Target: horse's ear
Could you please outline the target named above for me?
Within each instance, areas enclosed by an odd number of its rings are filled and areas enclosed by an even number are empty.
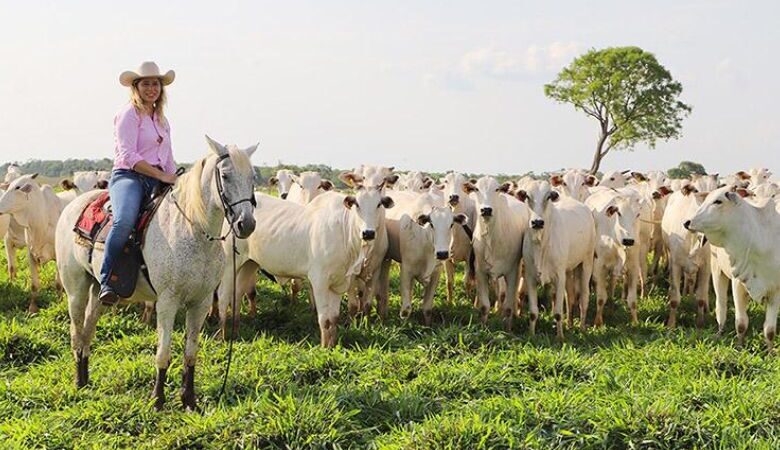
[[[245,149],[244,151],[247,155],[250,159],[253,154],[257,149],[259,145],[259,143],[256,144]]]
[[[210,150],[218,156],[222,156],[227,154],[228,152],[226,147],[210,138],[207,134],[205,137],[208,144]]]
[[[37,178],[39,174],[36,172],[37,173],[33,173],[30,178],[33,179]]]

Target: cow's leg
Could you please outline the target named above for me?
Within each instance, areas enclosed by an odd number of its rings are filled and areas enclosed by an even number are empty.
[[[455,264],[452,259],[448,259],[444,264],[445,265],[446,275],[447,299],[447,303],[450,305],[454,304],[454,293],[455,271]]]
[[[392,260],[386,259],[382,261],[377,282],[377,286],[376,290],[377,294],[377,313],[381,319],[385,319],[387,316],[389,297],[389,274],[392,264]]]
[[[197,410],[197,404],[194,383],[195,368],[197,360],[197,355],[199,348],[199,335],[208,312],[210,304],[210,298],[206,297],[200,302],[189,307],[186,312],[186,332],[184,354],[183,378],[181,395],[181,399],[183,406],[186,410],[193,411]]]
[[[4,241],[5,245],[8,268],[9,283],[10,282],[14,281],[16,276],[16,248],[10,236],[6,235]]]
[[[630,318],[632,325],[638,325],[637,285],[640,284],[640,278],[643,272],[640,264],[638,264],[643,257],[642,253],[635,255],[628,261],[627,274],[626,272],[627,280],[626,285],[627,287],[626,302],[629,308],[630,314]]]
[[[671,260],[670,265],[670,276],[669,299],[669,307],[670,307],[667,325],[668,329],[674,329],[676,326],[676,313],[680,302],[681,294],[680,296],[681,266],[677,263]]]
[[[778,314],[778,310],[780,310],[780,296],[776,294],[769,298],[768,297],[764,326],[764,334],[768,352],[774,353],[773,341],[776,334],[776,327]]]
[[[476,269],[476,276],[477,300],[480,313],[480,320],[483,325],[487,324],[488,315],[490,310],[489,281],[487,273],[478,266]]]
[[[290,280],[290,287],[291,285],[290,294],[290,302],[293,303],[297,301],[299,294],[301,290],[301,283],[299,279],[294,278]]]
[[[536,323],[539,316],[538,298],[537,291],[537,282],[535,274],[530,273],[535,269],[530,268],[533,265],[525,264],[525,274],[524,279],[526,279],[529,310],[529,334],[533,336],[535,332]]]
[[[170,349],[175,316],[178,308],[177,302],[170,298],[170,294],[166,295],[165,294],[160,296],[156,304],[157,318],[158,347],[155,360],[157,371],[153,393],[152,395],[155,400],[155,407],[158,411],[161,410],[165,402],[164,386],[168,367],[170,363],[171,355]]]
[[[496,281],[497,290],[496,301],[494,305],[494,311],[498,313],[503,310],[503,306],[506,300],[507,296],[507,282],[505,277],[499,277]]]
[[[400,317],[403,319],[408,319],[411,314],[411,309],[412,307],[411,302],[413,278],[408,266],[409,265],[401,264],[400,279],[400,293],[402,302],[400,312]]]
[[[603,257],[601,258],[596,258],[594,270],[596,291],[597,308],[594,322],[594,326],[599,327],[604,325],[603,311],[608,295],[607,288],[608,284],[607,277],[607,271],[603,261]]]
[[[732,281],[732,291],[734,299],[735,313],[735,325],[738,341],[740,347],[744,345],[744,341],[749,323],[749,318],[747,311],[749,297],[745,287],[737,278]]]
[[[432,322],[432,312],[435,293],[439,282],[441,271],[441,267],[436,267],[430,277],[430,278],[425,286],[423,297],[423,305],[422,307],[425,326],[430,326]]]
[[[567,309],[566,313],[567,319],[567,325],[569,329],[573,328],[573,320],[575,308],[575,304],[577,300],[575,289],[575,281],[577,273],[575,269],[574,271],[568,272],[566,276],[565,286],[566,288],[566,303]]]
[[[337,340],[337,329],[341,296],[330,290],[327,284],[327,279],[320,279],[317,277],[311,280],[312,286],[317,307],[317,313],[321,336],[321,346],[327,348],[335,347]]]
[[[238,330],[238,324],[240,313],[241,300],[246,293],[244,289],[248,284],[252,285],[254,290],[254,284],[246,280],[252,280],[256,281],[256,271],[259,267],[251,261],[236,261],[236,270],[235,293],[233,291],[233,275],[230,265],[223,271],[223,276],[217,291],[218,299],[218,307],[220,330],[220,339],[227,339],[228,335],[227,330],[228,307],[230,306],[234,330]],[[233,308],[233,304],[234,294],[235,296],[235,308]]]
[[[554,310],[554,316],[556,323],[556,332],[558,340],[563,340],[564,336],[563,329],[563,307],[566,285],[565,287],[566,279],[566,271],[561,268],[559,268],[555,281],[556,286]]]
[[[698,309],[697,314],[697,327],[702,328],[705,323],[705,315],[709,310],[709,302],[710,272],[710,265],[707,261],[702,267],[700,267],[696,276],[696,296]]]
[[[579,269],[580,270],[579,287],[580,328],[583,332],[587,327],[587,314],[589,306],[590,294],[590,284],[593,268],[593,258],[586,258]]]
[[[38,264],[32,254],[30,245],[27,245],[27,251],[29,264],[29,268],[31,280],[31,287],[30,300],[28,308],[28,312],[33,313],[37,313],[39,309],[37,303],[37,299],[40,288],[40,284],[38,268]]]
[[[713,254],[711,257],[711,271],[712,283],[716,299],[715,303],[716,319],[718,326],[718,335],[722,334],[725,328],[726,317],[727,313],[728,293],[729,279],[720,269],[716,258]]]
[[[154,302],[144,302],[142,315],[141,320],[144,324],[151,326],[154,313]]]
[[[525,307],[527,291],[527,285],[525,281],[525,277],[519,276],[518,288],[516,313],[516,317],[521,317]],[[522,273],[522,269],[519,269],[518,273],[520,274]]]
[[[519,263],[512,265],[510,270],[505,276],[506,293],[504,301],[502,304],[502,312],[505,330],[507,332],[511,332],[514,318],[516,312],[519,270]]]

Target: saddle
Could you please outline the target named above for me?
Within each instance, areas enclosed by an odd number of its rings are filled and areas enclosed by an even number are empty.
[[[135,226],[123,250],[122,256],[115,262],[109,274],[108,285],[116,292],[119,297],[126,298],[131,297],[135,289],[139,271],[144,273],[145,278],[149,281],[149,275],[143,260],[142,251],[146,231],[151,220],[165,197],[172,187],[171,185],[160,185],[151,198],[147,199],[142,206]],[[89,261],[91,265],[93,249],[103,250],[113,222],[113,216],[110,206],[110,197],[107,190],[99,195],[83,209],[77,220],[74,230],[76,242],[81,245],[89,248]]]

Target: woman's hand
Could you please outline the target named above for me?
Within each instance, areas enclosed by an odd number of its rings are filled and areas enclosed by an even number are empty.
[[[176,182],[177,178],[178,178],[176,174],[173,174],[163,173],[159,178],[160,181],[167,184],[174,185]]]

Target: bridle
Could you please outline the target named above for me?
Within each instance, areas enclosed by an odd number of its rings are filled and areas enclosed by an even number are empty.
[[[248,197],[232,202],[226,196],[222,182],[222,175],[219,169],[219,163],[231,156],[227,153],[218,157],[218,158],[214,167],[215,174],[214,175],[217,187],[217,189],[222,205],[224,214],[230,225],[231,231],[234,231],[234,224],[238,217],[233,208],[237,205],[245,202],[249,202],[254,207],[258,206],[254,194],[253,194]],[[253,188],[251,192],[255,192]],[[226,235],[221,240],[228,236]]]

